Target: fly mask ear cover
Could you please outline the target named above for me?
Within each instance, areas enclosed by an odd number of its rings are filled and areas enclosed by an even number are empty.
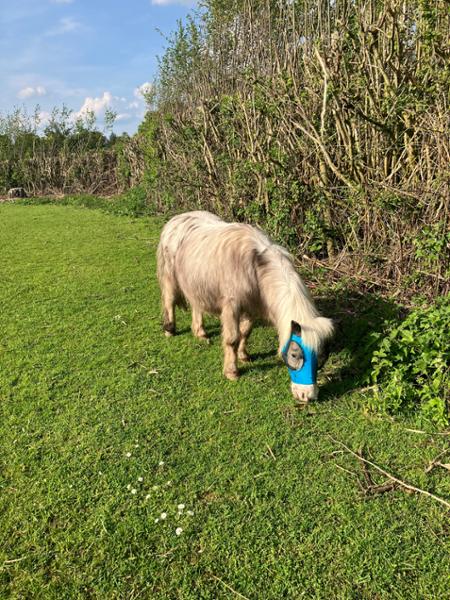
[[[282,354],[283,359],[288,368],[291,381],[296,384],[309,385],[316,384],[317,378],[317,374],[318,362],[316,353],[312,349],[305,345],[302,339],[299,335],[292,333],[290,338],[283,349]],[[294,348],[296,353],[301,355],[302,360],[299,361],[299,366],[295,369],[289,356],[289,351],[292,344],[296,345]]]

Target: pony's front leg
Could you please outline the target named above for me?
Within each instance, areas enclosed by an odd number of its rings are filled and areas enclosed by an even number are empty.
[[[224,356],[224,367],[223,371],[226,378],[233,380],[237,379],[239,375],[237,367],[237,350],[239,343],[239,318],[232,306],[229,304],[225,304],[221,311],[222,332]]]
[[[245,316],[241,318],[239,325],[240,340],[238,347],[238,359],[243,362],[249,362],[250,358],[247,352],[246,348],[246,344],[249,336],[253,327],[253,323],[250,318]]]
[[[198,338],[208,341],[206,333],[203,326],[203,316],[202,312],[199,308],[192,306],[192,323],[191,327],[193,335]]]

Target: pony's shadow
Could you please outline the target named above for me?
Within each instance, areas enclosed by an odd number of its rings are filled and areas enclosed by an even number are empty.
[[[275,357],[277,355],[277,351],[278,350],[274,349],[269,351],[263,352],[255,352],[250,354],[250,355],[251,360],[249,364],[251,367],[252,362],[259,360],[262,360]]]
[[[333,319],[335,326],[335,334],[328,346],[329,358],[319,373],[320,394],[319,401],[324,402],[368,385],[371,368],[371,360],[377,344],[376,335],[382,333],[388,320],[397,320],[405,316],[404,309],[394,302],[373,294],[352,293],[344,292],[338,293],[317,299],[316,304],[322,314]],[[277,351],[275,347],[269,351],[251,352],[251,362],[238,365],[244,378],[255,372],[264,372],[280,366],[276,359]],[[209,340],[215,340],[221,336],[220,324],[211,321],[204,323]],[[190,326],[177,329],[177,335],[191,334]],[[257,323],[257,327],[262,325]]]
[[[211,326],[205,326],[205,330],[207,334],[207,337],[210,341],[220,337],[221,333],[220,325],[219,327],[213,325]],[[192,335],[191,329],[189,326],[181,327],[177,326],[175,336],[186,335]]]
[[[279,366],[279,362],[275,360],[277,355],[277,349],[275,348],[268,351],[250,352],[250,361],[243,363],[239,361],[239,369],[241,376],[246,376],[256,371],[261,372],[270,370]],[[219,323],[213,321],[212,317],[207,317],[204,325],[207,336],[209,342],[216,341],[221,338],[221,327]],[[188,325],[183,327],[177,327],[176,332],[176,336],[187,335],[192,335],[191,329]],[[258,321],[254,324],[256,328],[265,326]],[[259,361],[264,361],[267,359],[275,359],[262,363]],[[199,341],[198,344],[204,344],[204,341]]]
[[[375,294],[343,293],[317,300],[317,306],[324,315],[332,317],[335,324],[335,334],[329,345],[329,359],[322,370],[327,381],[321,385],[319,399],[323,402],[343,395],[354,390],[368,385],[370,379],[372,355],[377,346],[378,338],[385,328],[386,321],[397,320],[404,316],[404,309],[392,301],[385,299]]]

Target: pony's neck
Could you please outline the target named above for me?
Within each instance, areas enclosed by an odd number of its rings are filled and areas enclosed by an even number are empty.
[[[322,340],[326,335],[324,322],[329,320],[321,318],[315,306],[308,290],[293,266],[292,258],[285,250],[276,246],[266,250],[267,255],[260,273],[261,289],[267,312],[267,316],[277,329],[279,338],[279,347],[280,351],[289,339],[291,334],[291,320],[297,321],[301,325],[302,331],[302,338],[306,344],[317,352]]]

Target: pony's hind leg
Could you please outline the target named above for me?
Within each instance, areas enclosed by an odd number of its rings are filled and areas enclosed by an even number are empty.
[[[224,362],[223,372],[226,378],[233,380],[237,379],[239,375],[237,367],[237,350],[239,343],[239,319],[232,305],[227,303],[223,306],[221,314]]]
[[[167,277],[163,280],[162,291],[163,317],[163,329],[166,336],[173,336],[176,331],[175,309],[176,295],[176,289],[173,281]]]
[[[240,319],[239,326],[239,330],[240,338],[238,348],[238,359],[243,362],[249,362],[250,358],[247,352],[246,345],[247,341],[252,329],[253,325],[252,321],[249,317],[245,316]]]
[[[192,309],[192,323],[191,328],[194,336],[200,339],[207,340],[207,336],[203,326],[203,315],[201,310],[197,307],[193,306]]]

